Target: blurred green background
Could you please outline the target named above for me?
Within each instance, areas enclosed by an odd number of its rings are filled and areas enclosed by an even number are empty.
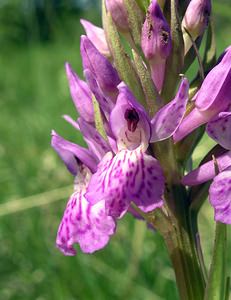
[[[81,75],[81,62],[79,52],[79,36],[84,33],[79,23],[80,16],[100,25],[99,1],[61,0],[0,0],[0,7],[0,218],[0,300],[24,300],[121,299],[155,299],[177,299],[174,277],[164,244],[160,236],[146,229],[146,225],[127,216],[119,222],[117,233],[105,249],[93,255],[84,255],[79,252],[76,257],[64,257],[55,247],[56,231],[68,197],[72,189],[72,178],[50,146],[50,131],[54,128],[58,133],[75,142],[82,142],[82,137],[61,118],[62,113],[77,117],[70,96],[63,66],[68,60]],[[214,4],[214,18],[216,26],[218,54],[231,43],[231,9],[230,0],[217,1]],[[201,214],[202,239],[207,265],[210,257],[213,235],[213,212],[206,203]],[[194,156],[198,162],[212,144],[207,138],[200,146]],[[192,68],[190,76],[194,76]],[[230,266],[230,256],[227,265]]]

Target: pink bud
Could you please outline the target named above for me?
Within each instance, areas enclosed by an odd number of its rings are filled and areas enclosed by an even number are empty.
[[[127,12],[123,2],[123,0],[105,0],[107,10],[109,11],[111,15],[114,22],[118,28],[122,31],[128,31],[129,26],[128,23]]]
[[[189,32],[193,39],[195,41],[198,37],[202,35],[204,31],[208,24],[210,15],[211,13],[211,0],[191,0],[191,1],[188,6],[184,17],[182,23],[182,27],[184,32],[184,28]],[[192,44],[187,36],[189,34],[185,33],[184,35],[185,47],[185,54],[189,50]]]
[[[93,43],[100,53],[107,57],[110,57],[110,53],[106,40],[105,34],[103,29],[99,27],[96,26],[87,20],[81,19],[80,21],[86,32],[87,36],[92,43]]]

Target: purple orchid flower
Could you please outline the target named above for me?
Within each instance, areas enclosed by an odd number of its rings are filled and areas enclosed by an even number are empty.
[[[112,130],[116,138],[119,151],[114,156],[112,152],[107,153],[98,166],[97,172],[92,176],[87,189],[86,197],[89,202],[94,204],[103,199],[105,201],[107,214],[116,218],[121,218],[127,212],[132,200],[143,212],[148,212],[163,205],[162,197],[164,189],[164,177],[159,162],[151,156],[145,153],[147,149],[151,135],[151,127],[146,113],[142,106],[140,106],[128,88],[123,83],[119,87],[119,95],[115,106],[110,115],[110,122]]]
[[[142,211],[147,212],[163,205],[162,197],[164,186],[164,177],[160,166],[157,160],[151,156],[145,153],[151,140],[156,141],[162,140],[172,136],[178,126],[185,112],[188,95],[188,91],[189,85],[187,80],[183,79],[178,92],[176,98],[158,112],[154,117],[151,124],[145,110],[136,100],[127,86],[122,83],[119,86],[119,95],[115,106],[110,115],[110,123],[112,131],[117,141],[118,151],[115,156],[109,152],[100,163],[98,167],[98,171],[92,176],[87,190],[86,197],[91,203],[96,203],[101,199],[105,199],[108,214],[116,218],[121,217],[126,213],[132,200]],[[170,110],[172,117],[168,116]],[[156,133],[153,136],[152,132]]]
[[[73,244],[78,243],[82,251],[86,253],[91,253],[104,247],[109,241],[110,236],[114,234],[116,228],[116,224],[113,218],[107,215],[105,211],[105,201],[100,201],[95,205],[93,205],[87,201],[84,195],[85,194],[87,185],[93,172],[97,171],[97,164],[99,163],[99,159],[97,159],[97,153],[101,153],[103,157],[108,149],[98,134],[93,128],[89,130],[86,139],[90,145],[90,151],[70,142],[65,140],[52,130],[52,146],[64,162],[68,169],[75,177],[75,185],[74,192],[71,196],[68,202],[61,222],[58,230],[56,242],[57,247],[66,255],[75,255],[77,251],[73,248]],[[88,123],[83,120],[79,121],[81,129],[84,133],[90,128]],[[89,136],[90,133],[95,138],[95,147]],[[97,149],[94,153],[91,150]],[[102,152],[104,148],[105,152],[103,154]]]
[[[66,255],[72,256],[76,254],[76,250],[74,249],[73,244],[78,243],[82,251],[86,253],[92,253],[106,246],[109,241],[110,236],[115,233],[116,225],[114,219],[105,213],[105,204],[102,200],[95,205],[91,205],[86,199],[84,195],[85,193],[87,184],[92,173],[87,168],[80,165],[78,174],[75,181],[75,190],[68,202],[61,222],[57,233],[56,244],[59,249]]]
[[[104,30],[88,21],[83,19],[80,20],[80,21],[85,30],[86,34],[89,39],[95,46],[99,52],[103,55],[107,57],[109,57],[111,56],[110,51],[108,47],[106,39]]]
[[[209,73],[206,77],[200,89],[193,100],[195,100],[195,107],[183,120],[177,131],[175,132],[174,137],[174,141],[177,142],[186,136],[193,131],[193,130],[206,123],[209,123],[207,128],[210,135],[213,135],[213,132],[227,132],[229,126],[230,118],[226,115],[219,113],[226,112],[230,112],[231,106],[231,91],[230,87],[231,83],[231,46],[225,52],[219,64],[216,65]],[[216,131],[214,128],[215,125]]]
[[[146,58],[150,63],[152,78],[154,83],[159,92],[162,89],[165,72],[166,59],[170,54],[172,46],[171,40],[170,29],[168,24],[157,1],[153,0],[152,1],[148,9],[146,19],[143,25],[142,31],[141,44],[142,49],[144,54]]]

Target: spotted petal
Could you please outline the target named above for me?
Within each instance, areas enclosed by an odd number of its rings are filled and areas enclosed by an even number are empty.
[[[219,116],[214,119],[207,124],[207,128],[206,128],[208,135],[223,147],[226,149],[231,150],[231,112],[226,112],[228,113],[220,113]]]
[[[56,242],[57,247],[66,255],[72,256],[76,254],[76,251],[73,246],[77,242],[84,253],[92,253],[106,246],[109,240],[110,236],[114,234],[116,226],[115,222],[112,217],[105,215],[105,205],[103,201],[101,201],[94,205],[92,205],[85,199],[83,191],[73,193],[68,202],[60,225],[58,230]]]
[[[151,122],[152,126],[152,133],[151,142],[155,142],[163,140],[170,137],[175,133],[181,122],[185,113],[188,99],[189,82],[185,77],[181,82],[178,92],[176,96],[170,103],[166,105],[157,112]]]
[[[101,200],[105,200],[107,213],[112,216],[118,218],[124,216],[132,200],[143,212],[148,212],[163,205],[162,197],[164,189],[164,177],[160,165],[156,159],[146,154],[139,148],[132,151],[128,150],[120,150],[114,158],[111,152],[107,154],[99,165],[96,173],[92,176],[85,196],[91,203],[95,203]]]
[[[215,211],[215,220],[227,224],[231,224],[231,167],[227,168],[227,169],[220,173],[214,178],[213,182],[210,187],[209,194],[209,199],[212,206],[214,207]]]

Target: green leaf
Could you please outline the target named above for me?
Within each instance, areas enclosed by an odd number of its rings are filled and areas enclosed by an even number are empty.
[[[194,61],[196,57],[196,53],[194,47],[191,47],[190,49],[185,56],[184,61],[184,66],[182,72],[185,74]],[[201,49],[200,48],[202,42],[203,36],[201,36],[197,38],[195,42],[197,49]]]
[[[226,277],[226,270],[225,266],[226,262],[226,257],[227,235],[227,225],[217,222],[216,225],[215,239],[212,258],[207,285],[206,288],[205,296],[204,300],[224,300],[225,295]]]
[[[212,20],[211,19],[207,30],[207,37],[206,42],[204,55],[203,62],[204,70],[207,72],[213,68],[213,67],[216,63],[216,45],[214,28]]]

